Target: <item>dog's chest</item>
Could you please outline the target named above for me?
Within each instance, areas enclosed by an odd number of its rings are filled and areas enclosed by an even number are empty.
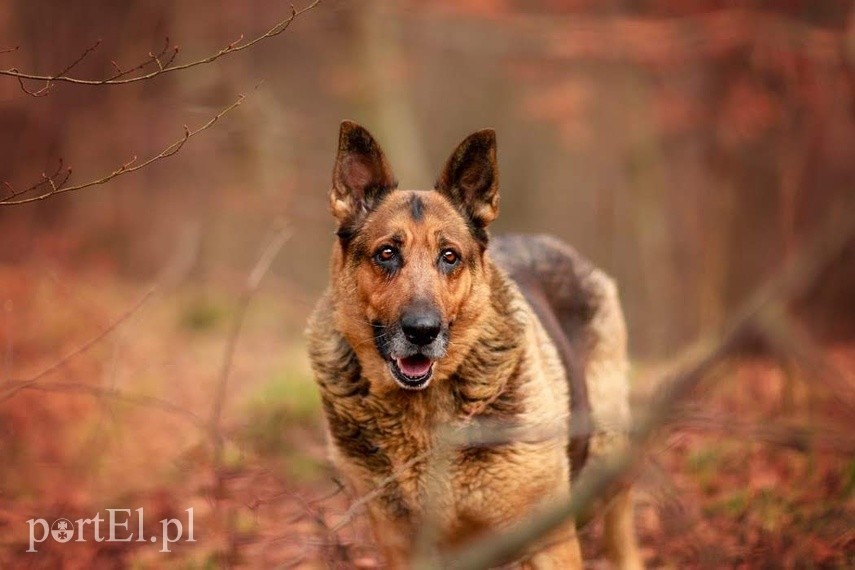
[[[467,432],[465,421],[449,416],[419,428],[398,432],[392,440],[380,444],[390,461],[389,470],[396,475],[397,484],[390,490],[412,516],[413,521],[431,519],[437,524],[446,542],[456,542],[482,530],[515,520],[545,499],[565,497],[569,490],[569,469],[565,447],[556,441],[500,443],[490,442],[459,446],[460,437]]]

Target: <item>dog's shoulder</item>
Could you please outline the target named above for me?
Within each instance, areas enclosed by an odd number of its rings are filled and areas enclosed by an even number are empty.
[[[347,398],[351,396],[367,394],[369,388],[367,380],[363,378],[360,364],[353,349],[335,326],[333,294],[331,290],[327,290],[317,303],[309,319],[306,331],[307,347],[311,365],[318,385],[325,400],[329,398]]]

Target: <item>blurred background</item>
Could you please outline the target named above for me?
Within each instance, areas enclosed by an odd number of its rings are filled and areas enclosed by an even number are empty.
[[[325,284],[334,228],[326,199],[340,120],[357,120],[380,140],[404,188],[430,188],[448,154],[468,133],[488,126],[497,129],[502,201],[494,232],[544,232],[562,237],[618,279],[627,315],[639,406],[665,365],[694,340],[718,330],[737,307],[833,215],[850,216],[855,183],[855,10],[851,1],[591,0],[408,0],[399,2],[326,0],[296,18],[284,33],[209,64],[121,86],[55,85],[45,97],[28,96],[14,77],[0,77],[0,183],[0,198],[38,182],[60,162],[73,168],[71,185],[100,178],[132,159],[151,157],[246,94],[244,102],[168,158],[99,186],[24,205],[0,207],[0,338],[2,342],[0,409],[0,560],[8,566],[34,562],[25,555],[27,519],[87,516],[114,505],[171,514],[196,505],[199,544],[180,544],[170,558],[145,545],[44,543],[38,563],[207,563],[376,565],[369,539],[357,528],[332,538],[323,522],[347,507],[343,497],[311,503],[334,486],[324,459],[322,424],[302,342],[304,322]],[[805,371],[765,358],[760,348],[730,370],[717,392],[703,395],[723,413],[758,422],[804,420],[812,433],[837,434],[830,444],[772,446],[716,433],[674,430],[645,469],[638,521],[650,565],[726,565],[777,560],[839,565],[855,562],[852,420],[855,248],[851,246],[791,309],[833,372],[834,382],[814,382]],[[166,44],[181,46],[175,63],[191,62],[262,34],[290,14],[283,2],[47,0],[13,0],[0,4],[0,69],[56,74],[102,40],[68,75],[97,80],[137,66]],[[246,281],[264,247],[283,225],[288,239],[242,313]]]

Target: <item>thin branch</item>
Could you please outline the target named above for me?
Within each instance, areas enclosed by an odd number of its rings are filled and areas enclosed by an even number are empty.
[[[289,227],[284,226],[271,237],[247,278],[232,325],[225,349],[211,413],[210,424],[212,431],[218,432],[230,373],[235,351],[249,305],[263,277],[268,271],[275,257],[290,237],[291,231]]]
[[[26,380],[10,382],[4,385],[9,388],[0,393],[0,403],[9,399],[21,390],[34,387],[42,379],[62,367],[65,363],[89,350],[131,317],[150,299],[157,289],[157,285],[152,285],[136,303],[96,335],[37,374]]]
[[[744,441],[755,441],[791,449],[804,453],[817,449],[851,456],[855,454],[855,436],[832,426],[811,426],[791,425],[784,423],[768,423],[748,422],[729,415],[712,414],[701,409],[690,409],[676,412],[669,426],[682,431],[707,432],[734,438]]]
[[[80,383],[66,382],[41,382],[35,383],[28,381],[17,381],[6,384],[10,387],[8,396],[20,390],[32,390],[50,392],[82,393],[123,403],[160,410],[175,415],[183,417],[198,427],[202,427],[206,424],[201,417],[191,411],[166,400],[151,396],[131,394],[112,388],[106,388],[99,386]]]
[[[279,22],[263,34],[242,44],[243,36],[212,55],[182,65],[172,65],[178,49],[177,45],[171,50],[172,54],[166,63],[161,60],[168,50],[164,48],[158,55],[150,54],[148,60],[128,71],[122,71],[114,61],[113,66],[117,73],[105,79],[85,79],[64,75],[98,47],[98,44],[86,50],[76,61],[59,73],[52,75],[42,75],[22,72],[15,68],[0,70],[0,76],[16,77],[24,91],[33,96],[44,96],[57,82],[92,86],[126,84],[147,80],[166,73],[183,70],[207,64],[226,56],[249,48],[260,42],[277,36],[284,32],[296,18],[317,6],[323,0],[315,0],[310,4],[298,11],[292,4],[290,15]],[[42,81],[46,83],[41,89],[34,91],[26,89],[23,80]],[[156,64],[156,69],[150,72],[130,77],[125,77],[146,67],[152,63]]]
[[[103,40],[98,39],[94,44],[82,52],[79,56],[56,75],[60,78],[77,66],[99,47]],[[23,77],[17,77],[21,90],[27,94],[36,97],[40,97],[48,95],[54,84],[52,81],[46,81],[44,86],[42,88],[35,91],[28,90],[24,82]]]
[[[219,497],[223,482],[222,463],[224,438],[221,432],[221,418],[227,392],[229,378],[231,371],[233,359],[236,348],[250,303],[263,277],[268,271],[275,257],[290,237],[291,231],[288,226],[283,226],[270,238],[256,263],[250,272],[245,283],[234,318],[224,351],[223,359],[214,396],[211,413],[208,422],[208,428],[213,447],[213,465],[216,489],[215,498]]]
[[[223,109],[207,122],[194,130],[190,130],[185,124],[183,137],[168,146],[155,155],[138,164],[136,156],[109,174],[89,182],[69,187],[63,186],[71,172],[68,168],[68,174],[58,185],[55,178],[43,175],[43,180],[39,183],[24,191],[13,191],[10,196],[0,199],[0,206],[18,205],[43,200],[56,195],[83,189],[104,184],[120,176],[134,172],[146,167],[151,164],[176,154],[188,140],[213,126],[218,120],[237,107],[241,105],[246,96],[241,94],[236,101]],[[45,185],[50,188],[37,196],[20,199],[14,199],[27,192]],[[12,187],[6,183],[7,189]]]
[[[60,158],[56,169],[52,174],[42,173],[40,181],[23,190],[17,190],[8,182],[4,180],[3,185],[9,190],[10,194],[0,200],[0,202],[12,199],[35,190],[45,185],[50,185],[52,188],[65,186],[72,172],[71,168],[64,169],[64,160]],[[65,175],[60,179],[61,174]]]
[[[160,52],[156,54],[149,52],[148,57],[138,64],[128,69],[124,70],[114,61],[110,61],[116,73],[108,79],[112,80],[116,80],[141,70],[156,62],[161,70],[165,67],[168,67],[175,58],[180,50],[179,46],[173,46],[170,48],[168,35],[164,40],[164,45]],[[165,57],[168,52],[170,54],[166,64],[161,63],[161,59]]]
[[[330,530],[334,533],[342,529],[353,521],[361,508],[382,494],[387,486],[396,481],[401,474],[406,472],[415,465],[429,457],[432,451],[428,450],[410,459],[379,482],[378,482],[373,490],[353,501],[348,509]]]
[[[793,257],[792,262],[762,288],[738,313],[717,342],[709,344],[705,351],[673,378],[665,382],[639,422],[631,437],[631,445],[626,452],[612,454],[583,471],[573,487],[570,499],[562,504],[547,508],[543,513],[515,525],[508,530],[479,540],[464,549],[452,553],[442,566],[452,566],[459,569],[488,568],[517,556],[530,544],[586,510],[630,469],[640,459],[644,446],[673,413],[675,408],[702,380],[740,345],[749,334],[764,333],[765,313],[800,297],[813,286],[825,270],[855,238],[855,218],[841,219],[835,211],[814,240]]]

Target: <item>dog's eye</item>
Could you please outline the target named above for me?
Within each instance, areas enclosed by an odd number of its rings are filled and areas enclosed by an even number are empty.
[[[393,260],[397,255],[397,250],[390,246],[385,246],[380,248],[375,255],[375,260],[379,263],[387,263]]]
[[[444,249],[441,255],[441,261],[448,266],[455,266],[459,261],[459,256],[454,250],[450,249]]]

